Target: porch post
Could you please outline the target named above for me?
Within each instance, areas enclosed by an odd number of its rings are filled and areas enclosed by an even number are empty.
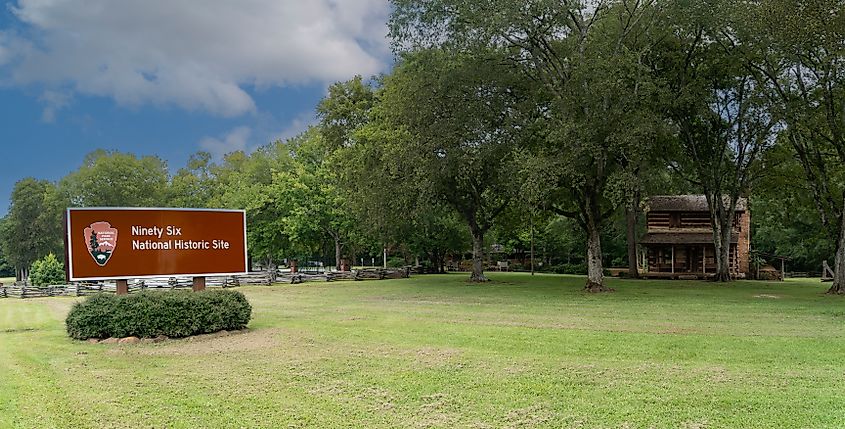
[[[674,265],[675,261],[675,247],[673,244],[671,247],[671,273],[673,274],[675,273],[675,269]]]
[[[648,254],[649,250],[647,246],[643,246],[640,253],[638,253],[638,264],[642,266],[642,270],[643,272],[647,272],[649,271],[648,260]]]

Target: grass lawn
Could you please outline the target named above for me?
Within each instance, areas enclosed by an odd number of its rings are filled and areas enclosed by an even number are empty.
[[[15,282],[16,278],[14,277],[0,277],[0,284],[7,285],[9,285]]]
[[[93,345],[68,339],[61,321],[75,298],[0,299],[0,428],[212,428],[216,427],[503,428],[845,428],[845,298],[822,296],[827,285],[807,279],[783,283],[737,282],[728,286],[692,281],[610,281],[617,293],[596,295],[582,294],[583,277],[490,273],[494,282],[478,286],[464,283],[465,275],[420,276],[407,280],[327,283],[241,288],[255,307],[249,333],[193,341],[173,340],[151,345]]]

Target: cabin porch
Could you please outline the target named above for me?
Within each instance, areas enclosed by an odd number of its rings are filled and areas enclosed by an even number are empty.
[[[640,275],[647,278],[696,279],[704,279],[712,277],[716,271],[715,249],[712,244],[683,244],[649,243],[645,248],[646,264]],[[737,245],[732,243],[730,249],[730,270],[733,276],[740,278],[745,276],[737,270]]]

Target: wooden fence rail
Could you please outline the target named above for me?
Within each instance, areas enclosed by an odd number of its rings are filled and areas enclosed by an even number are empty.
[[[406,268],[391,269],[369,268],[354,271],[318,273],[254,272],[244,275],[220,277],[207,277],[206,282],[206,287],[216,287],[225,288],[252,285],[257,286],[267,286],[279,283],[297,284],[307,282],[321,282],[345,280],[377,280],[393,278],[406,278],[410,276],[410,270]],[[6,286],[0,285],[0,298],[30,298],[60,296],[88,296],[100,293],[116,293],[116,281],[100,281],[98,282],[75,282],[65,285],[33,286],[25,282],[17,282],[12,285]],[[146,290],[164,290],[187,289],[192,288],[192,278],[186,277],[163,277],[157,278],[131,280],[128,285],[128,293],[135,293]]]

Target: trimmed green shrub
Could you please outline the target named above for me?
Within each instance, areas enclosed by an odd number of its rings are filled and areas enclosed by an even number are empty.
[[[562,274],[575,274],[582,275],[587,274],[587,263],[564,263],[566,264],[557,265],[550,267],[551,271],[555,273]]]
[[[404,257],[389,257],[387,260],[387,267],[392,268],[401,268],[407,265],[408,265]]]
[[[37,286],[57,285],[66,283],[66,279],[64,266],[53,253],[51,253],[46,256],[34,262],[31,267],[29,279],[31,284]]]
[[[209,290],[200,292],[182,291],[169,291],[165,292],[149,291],[131,295],[98,294],[74,305],[66,318],[66,328],[70,337],[81,340],[92,338],[124,337],[133,336],[141,338],[149,338],[163,335],[176,338],[225,330],[236,330],[245,328],[250,320],[252,308],[244,295],[240,292],[228,290]]]
[[[512,271],[530,271],[531,267],[530,262],[524,264],[516,262],[512,263],[509,263],[507,270]],[[540,269],[535,265],[535,271]]]

